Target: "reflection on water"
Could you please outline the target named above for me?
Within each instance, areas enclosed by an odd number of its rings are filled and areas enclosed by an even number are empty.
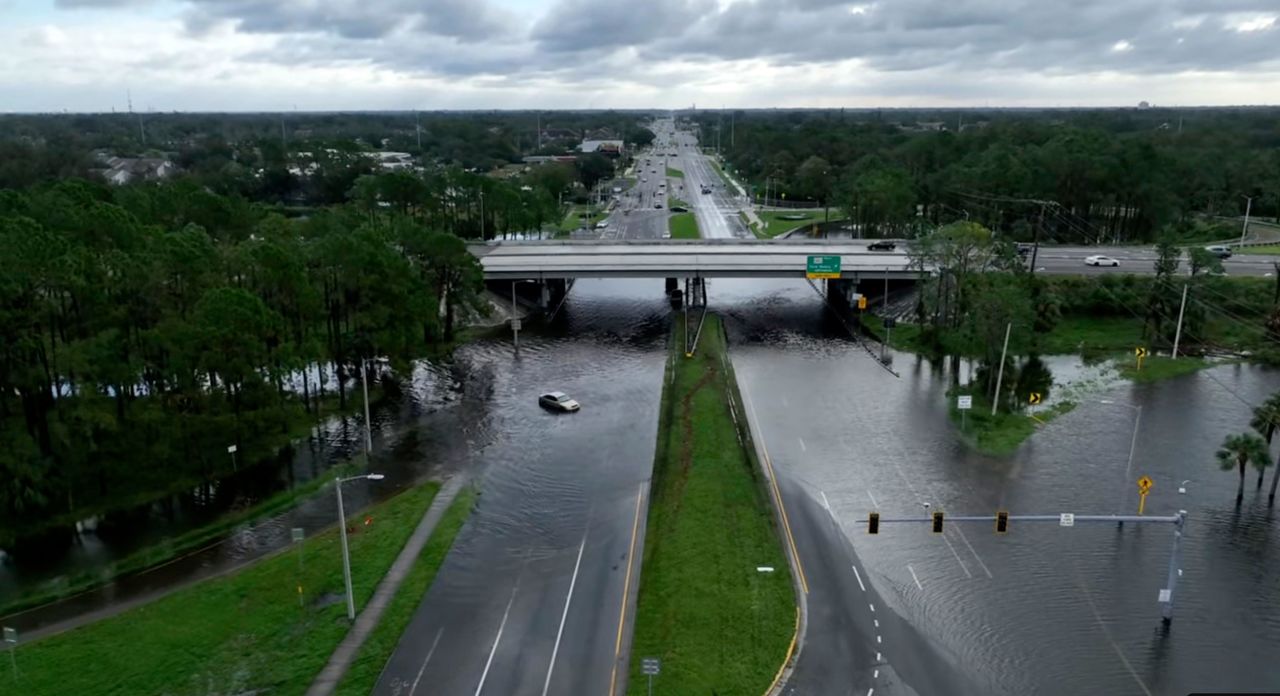
[[[1017,393],[1042,392],[1048,404],[1068,398],[1080,405],[1041,429],[1010,458],[975,455],[958,439],[946,411],[946,389],[973,380],[980,366],[967,361],[934,361],[894,352],[895,377],[851,341],[844,324],[832,318],[813,289],[801,281],[709,281],[710,310],[725,314],[737,374],[758,397],[755,402],[776,468],[816,498],[825,494],[883,596],[959,665],[1001,694],[1159,694],[1273,688],[1280,682],[1280,581],[1280,543],[1274,511],[1249,486],[1243,508],[1234,508],[1235,474],[1218,471],[1212,455],[1225,434],[1247,429],[1250,408],[1280,387],[1280,374],[1254,367],[1230,365],[1156,384],[1129,384],[1108,367],[1058,355],[1019,361]],[[456,551],[458,568],[494,540],[511,539],[512,548],[538,540],[546,550],[574,544],[584,508],[617,502],[607,498],[650,452],[652,430],[669,308],[658,281],[579,281],[551,325],[527,327],[518,360],[505,336],[466,345],[449,361],[416,364],[399,398],[376,413],[375,467],[389,475],[384,485],[350,488],[356,506],[423,478],[463,469],[480,477],[485,496],[500,499]],[[859,523],[874,506],[886,514],[918,514],[924,501],[953,513],[1108,513],[1137,506],[1133,479],[1144,473],[1157,481],[1146,506],[1150,514],[1190,513],[1174,622],[1167,636],[1159,630],[1157,591],[1163,586],[1170,544],[1168,527],[1015,525],[1002,537],[983,525],[949,525],[944,536],[899,526],[870,538]],[[289,527],[322,528],[335,516],[329,496],[320,496],[286,516],[239,531],[210,553],[28,619],[31,626],[51,622],[205,573],[287,543]],[[588,403],[635,403],[636,429],[615,414],[576,422],[586,447],[600,447],[597,477],[548,465],[536,450],[541,432],[566,424],[528,407],[531,393],[560,387]],[[299,482],[315,475],[320,461],[359,446],[358,424],[338,421],[304,446],[278,476]],[[87,543],[74,551],[84,568],[103,561],[111,552]],[[1138,429],[1132,471],[1124,476],[1135,425]],[[1187,496],[1177,494],[1178,482],[1189,479]],[[536,454],[540,467],[521,466]],[[918,590],[906,566],[919,574]]]

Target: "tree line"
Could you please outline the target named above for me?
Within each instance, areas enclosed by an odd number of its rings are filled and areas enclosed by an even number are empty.
[[[961,219],[973,221],[1018,241],[1031,241],[1038,229],[1046,239],[1067,242],[1150,242],[1169,230],[1187,239],[1229,238],[1232,233],[1203,228],[1205,218],[1242,215],[1252,197],[1252,215],[1276,218],[1280,209],[1280,109],[1248,109],[940,112],[740,111],[729,114],[702,113],[697,117],[704,146],[716,142],[717,129],[725,161],[749,181],[758,196],[768,185],[771,199],[804,200],[819,206],[839,205],[867,236],[912,236],[923,228]]]
[[[365,358],[389,358],[394,369],[451,341],[460,314],[484,312],[482,272],[464,242],[485,218],[496,232],[532,222],[512,216],[517,203],[499,203],[519,190],[513,183],[479,182],[492,202],[483,219],[464,185],[453,189],[403,173],[357,179],[351,204],[325,209],[303,219],[288,219],[257,203],[211,192],[189,180],[115,187],[71,179],[20,190],[0,190],[0,344],[0,544],[40,531],[214,481],[236,467],[225,448],[238,444],[242,464],[269,455],[324,409],[341,408]]]

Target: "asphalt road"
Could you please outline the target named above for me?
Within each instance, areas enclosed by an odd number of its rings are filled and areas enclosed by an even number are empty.
[[[696,214],[701,236],[708,239],[741,238],[755,238],[742,222],[738,213],[745,202],[728,189],[722,179],[699,149],[694,135],[686,131],[678,131],[674,137],[677,144],[677,155],[675,167],[684,171],[685,187],[691,197],[685,199],[691,203]],[[704,187],[710,189],[710,193],[701,193]]]
[[[473,427],[475,462],[483,466],[478,505],[400,638],[372,693],[391,696],[456,695],[546,696],[550,694],[608,694],[625,681],[635,597],[637,592],[663,364],[661,315],[669,310],[659,291],[642,303],[594,297],[590,288],[603,285],[584,280],[556,327],[530,327],[522,336],[519,360],[512,361],[510,342],[503,339],[469,346],[462,358],[470,375],[468,390],[481,389],[488,420]],[[561,415],[544,412],[535,404],[538,392],[561,388],[585,405],[580,413]],[[617,282],[629,298],[641,294]]]

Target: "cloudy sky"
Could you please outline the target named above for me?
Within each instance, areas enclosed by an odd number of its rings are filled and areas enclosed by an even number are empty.
[[[1132,105],[1141,100],[1170,105],[1280,103],[1280,0],[883,0],[853,3],[830,0],[0,0],[0,111],[106,111],[125,108],[127,91],[142,110],[425,109],[516,108],[882,106],[996,106]]]

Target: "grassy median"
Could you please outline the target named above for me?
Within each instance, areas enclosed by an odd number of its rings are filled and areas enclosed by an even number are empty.
[[[299,572],[299,549],[276,554],[230,575],[202,582],[147,604],[81,628],[17,647],[19,674],[14,693],[119,696],[149,694],[271,693],[275,696],[303,693],[347,631],[338,531],[334,528],[302,543],[303,567]],[[364,605],[418,523],[440,486],[429,482],[349,518],[353,582],[357,610]],[[298,604],[301,584],[305,606]]]
[[[1004,407],[992,415],[990,401],[981,395],[974,395],[968,389],[948,391],[949,414],[953,423],[961,430],[961,436],[975,450],[991,456],[1005,456],[1011,454],[1040,427],[1048,424],[1051,420],[1074,409],[1076,404],[1068,399],[1037,411],[1010,411]],[[956,395],[967,394],[973,396],[973,408],[964,414],[958,409]]]
[[[374,631],[368,636],[353,664],[339,685],[337,693],[342,696],[366,696],[372,692],[384,666],[394,651],[400,638],[429,589],[455,539],[473,508],[477,495],[474,488],[466,487],[461,490],[437,525],[410,573],[398,590]]]
[[[683,178],[684,174],[682,170],[668,166],[666,169],[666,177],[671,178]]]
[[[632,650],[628,694],[645,695],[647,683],[639,668],[643,657],[662,657],[662,674],[654,681],[662,693],[759,694],[768,689],[785,656],[795,629],[795,601],[789,569],[747,433],[734,380],[728,366],[723,330],[717,317],[708,316],[695,357],[685,358],[682,324],[677,321],[661,410]],[[759,572],[761,565],[773,568],[772,572]]]

